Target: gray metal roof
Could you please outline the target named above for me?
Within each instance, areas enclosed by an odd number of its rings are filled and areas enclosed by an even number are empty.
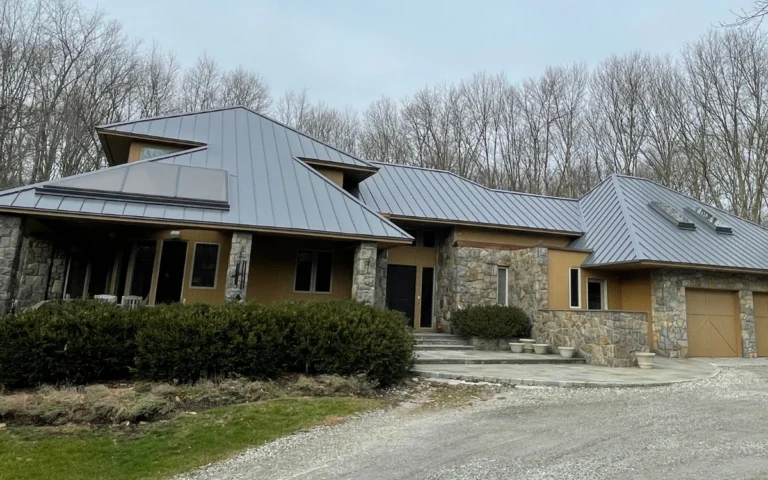
[[[525,229],[546,230],[579,234],[583,229],[578,201],[571,199],[550,197],[489,189],[471,181],[446,171],[383,163],[376,163],[380,172],[359,184],[359,197],[368,205],[382,213],[398,217],[408,217],[449,222],[464,222]]]
[[[412,240],[411,236],[375,212],[311,167],[296,158],[294,154],[301,149],[301,138],[285,127],[245,108],[233,108],[207,113],[188,124],[206,131],[207,146],[66,178],[28,186],[0,193],[0,207],[66,213],[127,217],[139,219],[210,223],[224,225],[384,239],[397,241]],[[83,184],[88,177],[110,175],[117,169],[127,169],[150,162],[212,169],[212,174],[223,169],[228,173],[228,194],[229,210],[162,204],[149,202],[91,198],[86,194],[66,196],[46,194],[43,187],[61,182]],[[198,141],[204,137],[194,136]]]
[[[230,107],[207,111],[181,114],[124,122],[97,127],[102,132],[117,132],[134,135],[170,139],[207,145],[212,148],[221,148],[225,142],[234,144],[232,135],[236,135],[237,129],[235,111],[247,112],[249,117],[257,117],[272,124],[276,136],[285,137],[286,150],[291,156],[375,171],[375,167],[370,163],[346,153],[268,117],[244,107]],[[240,129],[239,133],[247,135],[251,132]],[[252,139],[255,144],[258,139]]]
[[[572,242],[571,247],[592,249],[593,253],[587,259],[584,265],[602,265],[626,262],[643,261],[713,266],[734,268],[768,270],[768,229],[674,191],[649,180],[627,176],[613,175],[579,200],[587,233]],[[653,201],[667,203],[694,222],[697,228],[693,231],[680,229],[666,218],[648,206]],[[702,220],[686,212],[686,208],[692,209],[703,208],[720,218],[733,229],[733,235],[717,233]]]

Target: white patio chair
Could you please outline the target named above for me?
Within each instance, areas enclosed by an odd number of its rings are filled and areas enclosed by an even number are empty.
[[[128,295],[124,295],[122,298],[121,306],[128,309],[135,309],[142,305],[144,299],[140,296]]]
[[[117,303],[117,296],[113,295],[104,294],[94,295],[94,299],[101,302],[115,304]]]

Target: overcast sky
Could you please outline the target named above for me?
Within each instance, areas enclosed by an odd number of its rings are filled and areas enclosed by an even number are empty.
[[[267,80],[274,94],[279,95],[286,90],[307,88],[311,98],[338,107],[364,108],[369,102],[384,95],[399,98],[432,84],[458,81],[478,71],[503,72],[514,81],[541,74],[546,66],[578,62],[593,66],[608,55],[640,50],[653,53],[676,55],[686,43],[693,41],[719,22],[733,20],[732,12],[751,5],[753,0],[463,0],[81,0],[89,7],[97,6],[123,23],[127,33],[151,43],[154,38],[166,49],[174,50],[183,66],[191,66],[200,52],[205,50],[226,69],[241,65],[259,71]]]

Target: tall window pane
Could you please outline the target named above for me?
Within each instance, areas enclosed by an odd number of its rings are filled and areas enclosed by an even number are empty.
[[[332,254],[329,252],[317,252],[316,276],[315,281],[315,291],[320,292],[327,293],[331,291],[332,263]]]
[[[574,268],[570,270],[569,288],[570,294],[570,307],[575,308],[579,308],[580,306],[579,292],[580,288],[579,284],[580,280],[579,269]]]
[[[313,255],[311,251],[299,251],[297,255],[297,259],[294,290],[299,291],[307,292],[311,291],[313,263]]]
[[[507,288],[508,282],[508,269],[505,267],[499,267],[498,270],[497,293],[497,305],[508,306],[508,292]]]
[[[191,285],[192,287],[209,288],[214,288],[216,283],[216,273],[218,264],[219,250],[219,244],[196,243],[195,248]]]

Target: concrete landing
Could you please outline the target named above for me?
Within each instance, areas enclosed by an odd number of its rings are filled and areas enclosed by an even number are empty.
[[[705,379],[715,376],[720,370],[706,361],[687,359],[670,359],[657,357],[654,361],[654,368],[647,370],[636,368],[614,368],[581,364],[560,365],[546,364],[511,364],[437,365],[421,364],[415,366],[414,372],[423,377],[472,381],[480,381],[510,385],[533,385],[567,387],[636,387],[659,386]]]
[[[542,355],[526,353],[513,353],[505,351],[491,351],[475,350],[471,349],[461,350],[457,349],[425,350],[416,349],[416,365],[439,365],[462,364],[466,365],[473,364],[481,365],[487,364],[584,364],[585,360],[581,358],[564,358],[559,355]]]

